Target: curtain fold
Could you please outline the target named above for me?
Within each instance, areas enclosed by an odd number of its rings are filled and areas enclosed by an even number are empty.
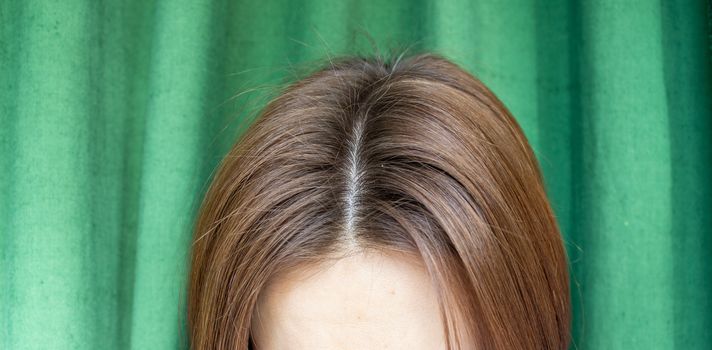
[[[185,284],[194,215],[214,169],[252,117],[280,87],[329,57],[354,53],[431,51],[443,54],[475,74],[501,98],[521,124],[539,160],[570,258],[574,312],[572,349],[712,349],[712,84],[710,4],[703,1],[451,1],[405,0],[383,1],[248,1],[210,0],[102,1],[76,0],[56,2],[0,1],[0,349],[171,349],[187,347],[185,324]]]

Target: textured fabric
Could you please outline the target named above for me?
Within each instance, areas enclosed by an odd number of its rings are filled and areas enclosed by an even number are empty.
[[[540,161],[571,260],[574,349],[711,349],[712,341],[712,123],[709,6],[703,1],[579,1],[556,0],[438,1],[412,0],[386,1],[144,1],[9,1],[0,3],[0,349],[173,349],[186,347],[184,289],[193,218],[214,168],[245,126],[244,117],[259,110],[271,92],[318,59],[339,54],[372,52],[369,35],[381,50],[396,47],[442,53],[482,79],[502,99],[522,125]]]

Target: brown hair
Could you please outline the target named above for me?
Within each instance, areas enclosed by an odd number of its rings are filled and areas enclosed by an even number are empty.
[[[519,125],[496,96],[485,85],[451,61],[436,53],[423,53],[395,59],[376,57],[341,56],[290,86],[270,101],[221,163],[202,204],[195,229],[188,300],[188,324],[192,349],[247,349],[251,346],[250,323],[261,290],[276,274],[353,248],[409,251],[420,255],[438,291],[449,348],[510,349],[567,349],[570,339],[570,303],[567,259],[557,223],[547,198],[538,164]],[[462,334],[470,334],[477,344],[462,344]]]

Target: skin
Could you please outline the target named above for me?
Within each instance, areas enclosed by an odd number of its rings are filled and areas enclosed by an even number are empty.
[[[425,269],[417,259],[408,256],[375,252],[359,252],[305,269],[295,270],[275,278],[261,294],[252,323],[253,336],[258,350],[349,349],[388,349],[429,350],[446,349],[446,339],[435,291]]]

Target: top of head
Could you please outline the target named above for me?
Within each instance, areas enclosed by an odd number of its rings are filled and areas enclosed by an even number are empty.
[[[569,296],[566,257],[556,221],[548,203],[537,162],[519,125],[495,95],[477,79],[444,57],[428,53],[390,60],[364,57],[342,57],[286,88],[279,96],[272,100],[224,159],[200,210],[193,252],[189,307],[192,343],[197,348],[221,346],[244,349],[249,342],[248,326],[260,292],[276,274],[351,252],[369,250],[412,252],[423,262],[439,292],[450,347],[458,348],[466,337],[489,349],[564,349],[569,345]]]

